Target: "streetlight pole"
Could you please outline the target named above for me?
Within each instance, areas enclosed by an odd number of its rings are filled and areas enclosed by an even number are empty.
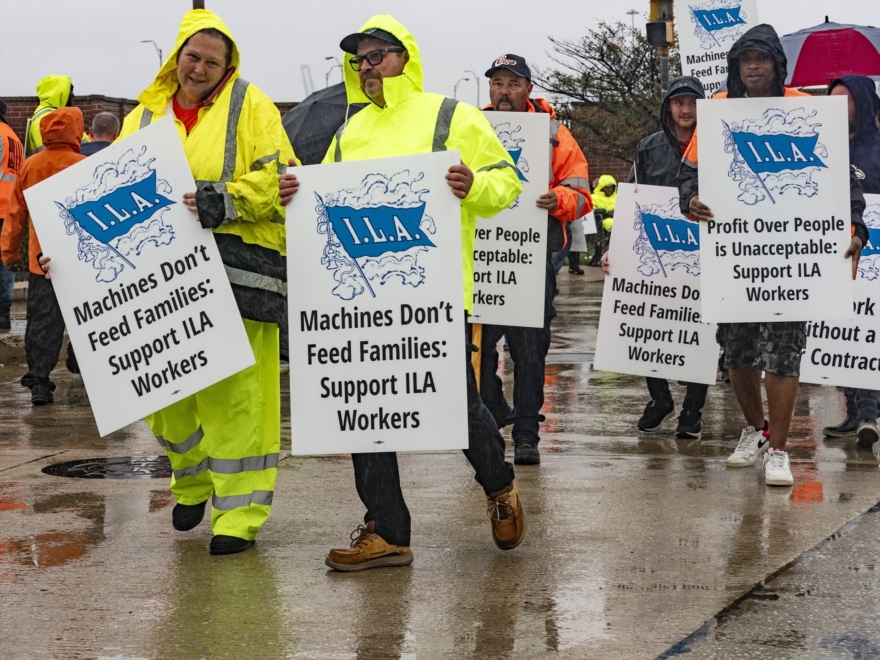
[[[329,78],[332,72],[336,68],[342,69],[342,65],[338,58],[334,56],[329,56],[324,58],[326,62],[327,61],[332,60],[336,60],[336,64],[332,65],[325,75],[325,88],[329,87]]]
[[[160,68],[162,67],[163,61],[162,50],[158,46],[155,41],[151,40],[142,40],[141,43],[152,43],[158,55]]]
[[[461,78],[455,83],[454,88],[454,99],[457,99],[457,89],[461,81],[469,81],[469,77],[463,77],[465,78]]]
[[[634,35],[635,31],[634,24],[634,17],[639,13],[636,9],[631,9],[626,13],[631,16],[632,31],[631,38],[632,45],[634,48],[634,39],[635,41]]]
[[[481,109],[480,98],[480,78],[477,73],[471,70],[466,70],[465,73],[469,73],[473,75],[477,86],[477,107]]]

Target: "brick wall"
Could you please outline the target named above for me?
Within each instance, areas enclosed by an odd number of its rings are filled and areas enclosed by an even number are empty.
[[[101,112],[111,112],[121,120],[138,104],[135,100],[108,97],[101,95],[89,95],[87,96],[75,96],[74,105],[82,110],[85,118],[85,124],[87,133],[94,116]],[[8,122],[19,137],[23,138],[28,120],[32,115],[38,104],[38,99],[35,95],[31,97],[3,97],[8,106],[6,118]],[[276,105],[282,115],[295,106],[298,102],[277,102]]]

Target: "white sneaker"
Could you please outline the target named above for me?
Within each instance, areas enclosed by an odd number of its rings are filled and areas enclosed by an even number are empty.
[[[743,428],[739,442],[735,450],[727,459],[726,464],[730,467],[746,467],[754,465],[762,453],[766,451],[769,445],[769,441],[764,435],[764,431],[750,426]]]
[[[793,477],[790,467],[788,455],[785,451],[775,449],[771,449],[763,456],[763,464],[765,476],[765,483],[769,486],[793,486]]]

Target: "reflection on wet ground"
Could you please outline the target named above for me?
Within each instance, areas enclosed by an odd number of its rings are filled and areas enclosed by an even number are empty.
[[[648,398],[642,378],[591,371],[602,284],[592,269],[586,278],[563,275],[549,363],[541,467],[518,468],[517,478],[529,517],[528,538],[518,550],[502,554],[492,545],[483,497],[461,453],[401,454],[402,483],[413,518],[413,567],[345,575],[328,572],[322,563],[327,548],[344,543],[362,516],[348,457],[282,459],[273,512],[254,549],[240,556],[213,559],[206,552],[211,529],[205,523],[189,533],[173,532],[170,523],[171,498],[160,482],[66,479],[40,473],[47,464],[96,457],[156,455],[157,446],[143,422],[99,439],[79,379],[59,371],[56,404],[33,410],[17,381],[24,369],[14,364],[0,369],[0,658],[267,658],[655,658],[769,576],[878,501],[878,456],[846,439],[822,441],[820,427],[843,414],[843,395],[833,387],[803,386],[798,398],[790,447],[795,487],[767,490],[757,469],[727,470],[723,461],[738,440],[739,411],[728,385],[710,387],[701,441],[674,440],[674,418],[657,434],[639,434],[634,425]],[[508,387],[512,367],[505,354],[500,365]],[[289,447],[290,418],[284,407],[285,447]],[[682,401],[684,387],[671,384],[676,401]]]

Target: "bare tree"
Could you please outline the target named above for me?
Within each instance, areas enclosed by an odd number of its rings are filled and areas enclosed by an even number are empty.
[[[534,82],[562,102],[556,108],[560,118],[566,121],[582,146],[588,144],[592,154],[632,161],[639,139],[660,129],[659,114],[661,102],[660,75],[660,60],[657,52],[638,31],[619,21],[615,23],[601,22],[585,36],[575,40],[561,40],[549,37],[557,56],[552,58],[559,67],[540,70],[534,77]],[[680,61],[677,47],[670,51],[670,75],[679,75]]]

